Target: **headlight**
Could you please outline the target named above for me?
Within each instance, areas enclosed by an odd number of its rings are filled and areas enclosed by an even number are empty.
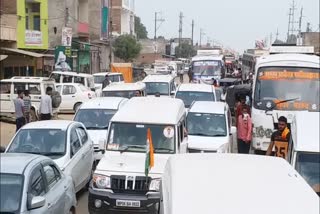
[[[149,190],[152,191],[160,191],[160,184],[161,180],[159,179],[152,179],[150,185]]]
[[[94,174],[93,177],[93,186],[99,189],[106,189],[111,188],[111,181],[109,176],[100,175]]]

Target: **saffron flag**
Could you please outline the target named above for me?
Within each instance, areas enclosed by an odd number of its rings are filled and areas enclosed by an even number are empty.
[[[145,169],[145,173],[146,177],[148,176],[149,172],[154,165],[154,150],[152,140],[152,134],[150,128],[148,128],[147,131],[147,145],[146,154]]]

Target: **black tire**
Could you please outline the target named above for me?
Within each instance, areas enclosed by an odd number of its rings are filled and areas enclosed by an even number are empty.
[[[80,107],[82,104],[83,103],[76,103],[74,106],[73,110],[75,111],[73,112],[77,112],[77,111]]]

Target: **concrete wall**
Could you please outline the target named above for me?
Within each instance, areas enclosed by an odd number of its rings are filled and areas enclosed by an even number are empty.
[[[314,46],[315,50],[315,52],[319,54],[320,52],[320,32],[304,32],[306,33],[302,33],[303,43],[303,45],[310,46]]]

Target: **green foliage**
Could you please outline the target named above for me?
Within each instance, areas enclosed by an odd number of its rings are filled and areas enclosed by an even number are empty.
[[[114,45],[114,52],[115,56],[121,59],[122,59],[126,62],[130,62],[138,56],[141,50],[141,46],[133,36],[129,35],[121,35],[115,40]]]
[[[177,59],[178,58],[187,58],[192,57],[196,55],[196,51],[193,46],[187,43],[182,43],[181,45],[176,47],[175,51]]]
[[[148,33],[146,28],[141,22],[141,21],[140,17],[135,16],[135,32],[138,40],[141,39],[147,39],[148,37]]]

